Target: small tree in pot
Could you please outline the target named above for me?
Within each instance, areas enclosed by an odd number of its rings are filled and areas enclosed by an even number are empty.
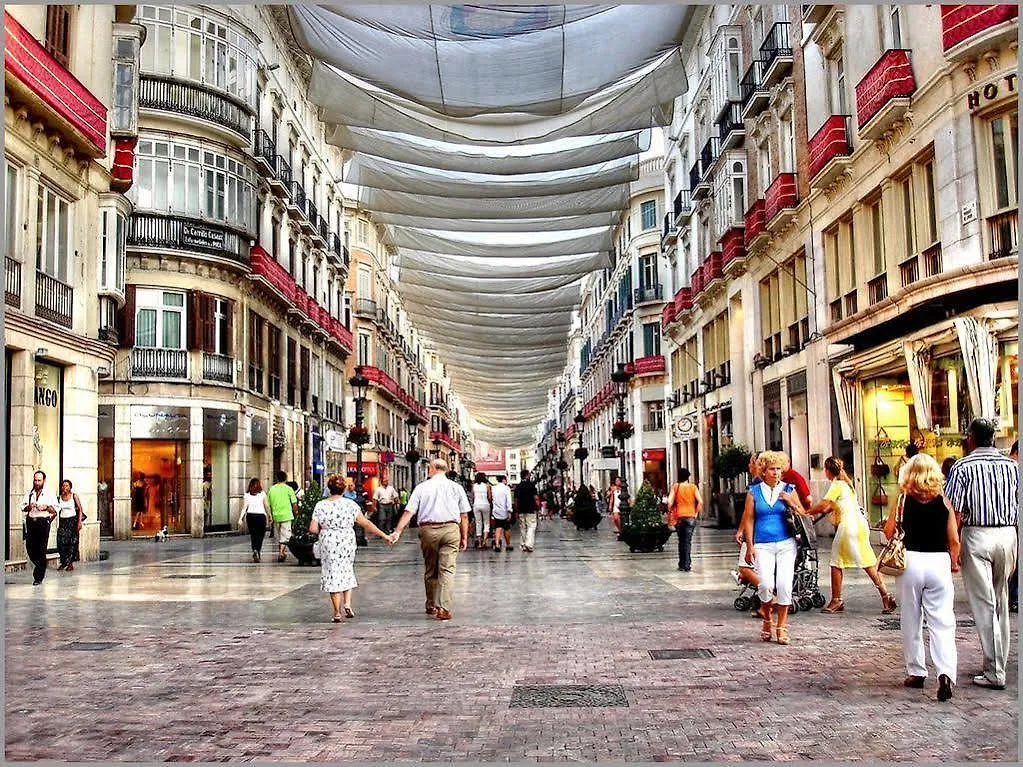
[[[602,518],[596,507],[595,500],[587,487],[584,485],[576,492],[572,520],[577,529],[584,530],[596,529]]]
[[[305,491],[304,495],[292,524],[292,536],[287,545],[289,549],[298,561],[299,565],[313,565],[319,563],[313,554],[313,545],[319,536],[311,534],[308,530],[316,504],[324,497],[321,486],[313,480]]]
[[[649,482],[644,481],[636,495],[632,506],[628,525],[623,528],[620,539],[628,545],[631,552],[641,551],[650,552],[656,550],[661,552],[672,531],[665,522],[658,506],[658,501]]]
[[[728,522],[737,524],[740,514],[745,502],[745,494],[739,494],[735,492],[735,480],[748,471],[751,453],[743,444],[733,444],[722,449],[714,459],[714,469],[717,475],[727,482],[732,504],[732,519]]]

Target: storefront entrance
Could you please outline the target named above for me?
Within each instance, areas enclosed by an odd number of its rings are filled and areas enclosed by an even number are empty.
[[[159,440],[133,440],[131,448],[132,478],[131,495],[132,517],[132,535],[153,535],[166,525],[169,533],[188,533],[188,516],[183,508],[184,500],[188,497],[186,475],[188,443],[183,441]]]

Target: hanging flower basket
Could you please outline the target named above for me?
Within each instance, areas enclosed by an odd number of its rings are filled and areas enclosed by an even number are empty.
[[[354,427],[349,431],[348,440],[351,444],[357,445],[365,445],[369,443],[370,439],[369,433],[367,429],[363,427]]]
[[[612,437],[616,440],[626,440],[633,436],[635,432],[633,425],[629,422],[625,421],[616,421],[612,427]]]

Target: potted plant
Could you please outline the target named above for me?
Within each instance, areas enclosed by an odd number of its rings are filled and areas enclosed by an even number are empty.
[[[298,561],[298,565],[317,565],[319,561],[313,554],[313,544],[319,536],[308,533],[308,530],[316,504],[324,498],[321,486],[314,480],[306,489],[292,524],[292,536],[287,545],[289,549]]]
[[[740,476],[748,471],[751,452],[743,444],[733,444],[723,448],[714,459],[714,472],[728,483],[728,492],[731,502],[731,515],[724,513],[719,513],[719,528],[730,527],[737,523],[745,502],[745,493],[740,494],[735,492],[735,480]]]
[[[622,528],[620,539],[628,545],[631,552],[639,551],[644,552],[661,551],[670,536],[671,531],[658,508],[658,501],[650,484],[645,481],[637,492],[632,506],[628,525]]]
[[[597,511],[595,500],[585,484],[575,494],[572,520],[578,530],[587,530],[596,529],[602,518],[601,514]]]

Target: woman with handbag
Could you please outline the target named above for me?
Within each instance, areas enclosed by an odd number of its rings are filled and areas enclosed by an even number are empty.
[[[938,701],[950,700],[956,680],[957,654],[955,642],[954,588],[952,575],[959,570],[960,545],[955,517],[942,494],[943,479],[939,465],[931,456],[921,453],[907,460],[899,475],[901,499],[885,524],[884,533],[891,540],[879,557],[881,566],[891,572],[904,567],[900,581],[902,642],[907,672],[904,687],[923,688],[927,675],[922,623],[926,619],[931,658],[938,675]]]
[[[241,516],[239,520],[239,527],[245,526],[250,534],[253,562],[257,563],[261,561],[261,550],[271,517],[270,504],[258,478],[251,478],[248,484],[247,491],[242,500]]]
[[[741,525],[742,537],[747,543],[746,564],[751,567],[755,565],[759,580],[758,595],[760,599],[762,624],[760,635],[761,641],[770,642],[776,630],[778,644],[790,644],[787,621],[791,605],[795,565],[798,550],[794,532],[789,521],[790,514],[805,514],[794,486],[782,481],[781,476],[790,464],[784,452],[765,451],[757,458],[757,469],[761,481],[751,486],[747,494]],[[776,623],[772,623],[772,607],[776,618]]]
[[[58,499],[58,527],[56,539],[60,562],[58,570],[74,571],[74,563],[80,559],[79,545],[81,528],[85,517],[80,499],[73,491],[73,486],[71,480],[65,479],[61,483]]]
[[[808,510],[811,515],[831,514],[836,530],[831,551],[831,600],[822,612],[832,614],[844,611],[842,591],[844,569],[862,568],[877,588],[881,597],[883,614],[892,614],[897,606],[896,599],[888,592],[882,576],[877,570],[877,558],[869,543],[869,524],[866,517],[860,510],[850,476],[846,473],[843,460],[832,455],[824,461],[825,476],[832,483],[824,498]]]
[[[354,561],[357,548],[355,529],[356,524],[391,544],[397,539],[382,531],[364,515],[362,509],[357,502],[346,497],[346,481],[343,476],[336,474],[327,478],[326,486],[329,496],[316,504],[308,530],[312,535],[318,535],[319,558],[321,563],[321,590],[328,593],[333,609],[332,623],[342,623],[342,608],[346,617],[351,618],[356,617],[352,607],[352,589],[358,586],[354,571]]]

